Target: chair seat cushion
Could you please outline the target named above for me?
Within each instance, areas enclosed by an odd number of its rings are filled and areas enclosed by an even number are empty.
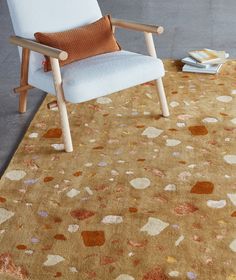
[[[133,86],[157,79],[164,76],[164,67],[161,60],[152,57],[126,51],[118,51],[116,52],[99,55],[72,63],[65,66],[61,69],[65,99],[72,103],[79,103],[110,94]],[[29,84],[38,88],[44,91],[55,95],[55,91],[52,76],[52,72],[45,72],[42,68],[32,72],[30,72],[29,78]]]
[[[60,32],[50,33],[46,33],[38,32],[34,34],[36,39],[38,42],[67,52],[69,57],[64,61],[60,61],[60,66],[63,66],[79,60],[101,54],[117,51],[121,49],[116,40],[113,34],[109,15],[107,15],[95,22],[84,26]],[[46,56],[45,58],[46,60],[44,64],[44,71],[51,71],[50,59]]]

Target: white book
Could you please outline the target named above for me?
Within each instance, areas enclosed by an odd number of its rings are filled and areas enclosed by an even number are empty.
[[[190,50],[189,55],[200,63],[205,64],[221,64],[226,62],[226,60],[229,56],[229,54],[224,51],[218,51],[210,49],[201,49],[203,50],[199,50],[191,51]]]
[[[181,61],[186,64],[200,68],[207,68],[208,66],[209,65],[200,63],[194,59],[190,57],[186,57],[181,60]]]
[[[214,74],[218,73],[220,70],[223,64],[212,65],[208,65],[206,68],[202,68],[196,67],[189,65],[185,64],[182,69],[183,72],[199,73]]]

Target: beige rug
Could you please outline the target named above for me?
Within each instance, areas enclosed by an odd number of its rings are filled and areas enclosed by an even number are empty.
[[[21,279],[44,280],[52,279],[147,280],[188,279],[193,280],[236,280],[236,61],[229,61],[218,76],[189,74],[182,73],[177,62],[167,60],[166,65],[167,73],[164,81],[171,111],[171,117],[167,119],[161,117],[156,91],[152,83],[143,85],[84,104],[69,106],[70,117],[75,151],[70,155],[59,150],[63,148],[59,125],[58,112],[47,110],[46,103],[51,99],[47,96],[0,182],[0,280]]]

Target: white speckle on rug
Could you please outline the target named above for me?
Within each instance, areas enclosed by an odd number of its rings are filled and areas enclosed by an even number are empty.
[[[8,220],[15,215],[15,213],[7,210],[3,208],[0,208],[0,224],[1,224]]]
[[[103,105],[112,103],[112,100],[110,98],[106,97],[101,97],[97,99],[96,102],[100,104],[104,104]]]
[[[68,196],[66,197],[73,198],[79,194],[80,194],[80,191],[73,188],[73,190],[72,188],[69,192],[68,191],[66,195]]]
[[[84,165],[85,167],[89,167],[93,166],[93,163],[87,162],[89,163],[85,163]]]
[[[207,202],[207,206],[211,208],[213,208],[220,209],[225,207],[227,203],[226,204],[226,200],[218,200],[220,201],[214,200],[208,200]]]
[[[69,267],[69,271],[72,273],[78,273],[78,271],[76,267]]]
[[[148,136],[146,137],[150,139],[158,137],[162,134],[163,130],[155,128],[156,127],[149,127],[145,129],[142,134],[144,136]]]
[[[218,119],[211,117],[206,117],[208,118],[204,118],[202,121],[205,123],[217,123],[218,121]]]
[[[122,274],[118,276],[115,280],[135,280],[135,278],[127,274]]]
[[[225,161],[229,164],[236,164],[236,155],[225,155],[224,158]]]
[[[177,271],[171,271],[168,273],[170,277],[177,277],[181,274]]]
[[[122,216],[108,215],[109,216],[105,216],[102,220],[102,223],[107,224],[119,224],[123,222],[123,218]]]
[[[149,217],[148,222],[139,230],[142,231],[149,233],[147,234],[153,236],[158,235],[166,228],[169,226],[169,223],[163,222],[162,220],[155,218]]]
[[[51,146],[54,150],[59,151],[63,151],[65,149],[64,144],[52,144]]]
[[[236,253],[236,239],[232,241],[229,246],[232,251]]]
[[[119,174],[120,173],[115,170],[111,170],[111,175],[114,176],[118,176]]]
[[[22,179],[26,176],[26,172],[22,170],[14,170],[7,172],[5,176],[7,178],[12,181],[18,181]]]
[[[227,103],[231,102],[233,98],[230,96],[218,96],[216,99],[221,102],[226,103]]]
[[[236,124],[236,118],[235,118],[230,121],[234,124]]]
[[[182,121],[187,120],[193,117],[191,116],[193,115],[186,114],[182,114],[184,115],[179,115],[178,118],[180,120],[184,120]]]
[[[93,192],[90,187],[85,187],[85,191],[90,195],[92,196],[93,194]]]
[[[179,102],[175,101],[172,101],[170,104],[171,107],[174,108],[179,106]]]
[[[167,184],[169,185],[165,186],[164,190],[166,191],[175,192],[176,190],[176,185],[174,184]]]
[[[68,226],[68,230],[70,233],[74,233],[78,231],[79,229],[79,225],[75,224],[72,224]]]
[[[29,133],[29,138],[34,139],[32,138],[37,138],[38,137],[38,133],[31,133],[30,135]]]
[[[187,181],[189,177],[191,177],[192,174],[188,171],[185,171],[181,172],[178,176],[179,180],[183,181]]]
[[[180,245],[181,242],[185,239],[184,235],[182,235],[176,240],[175,245],[176,247]]]
[[[230,199],[234,206],[236,206],[236,194],[231,194],[233,193],[229,194],[229,192],[227,195],[229,199]]]
[[[45,266],[53,266],[65,260],[64,258],[59,255],[49,255],[48,254],[47,259],[43,264]]]
[[[186,127],[186,124],[182,122],[178,122],[176,125],[178,126],[176,127],[182,128]]]
[[[35,252],[32,250],[26,250],[23,252],[27,255],[31,255]]]
[[[140,190],[145,189],[149,187],[151,183],[149,179],[147,178],[137,178],[132,180],[131,179],[130,183],[133,188],[138,189]]]
[[[174,147],[180,144],[182,142],[180,140],[172,139],[167,139],[166,142],[166,146],[170,147]]]

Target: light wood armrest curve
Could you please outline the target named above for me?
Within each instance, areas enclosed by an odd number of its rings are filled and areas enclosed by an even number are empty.
[[[138,31],[146,32],[151,33],[155,33],[159,35],[163,33],[164,32],[164,28],[162,26],[152,25],[145,24],[141,23],[134,22],[121,19],[111,18],[111,21],[112,25],[123,28],[130,29]]]
[[[29,49],[32,51],[34,51],[50,57],[52,57],[61,60],[66,60],[68,57],[68,53],[62,50],[58,49],[45,45],[42,44],[32,40],[27,39],[17,36],[10,36],[9,41],[11,43],[21,47]]]

